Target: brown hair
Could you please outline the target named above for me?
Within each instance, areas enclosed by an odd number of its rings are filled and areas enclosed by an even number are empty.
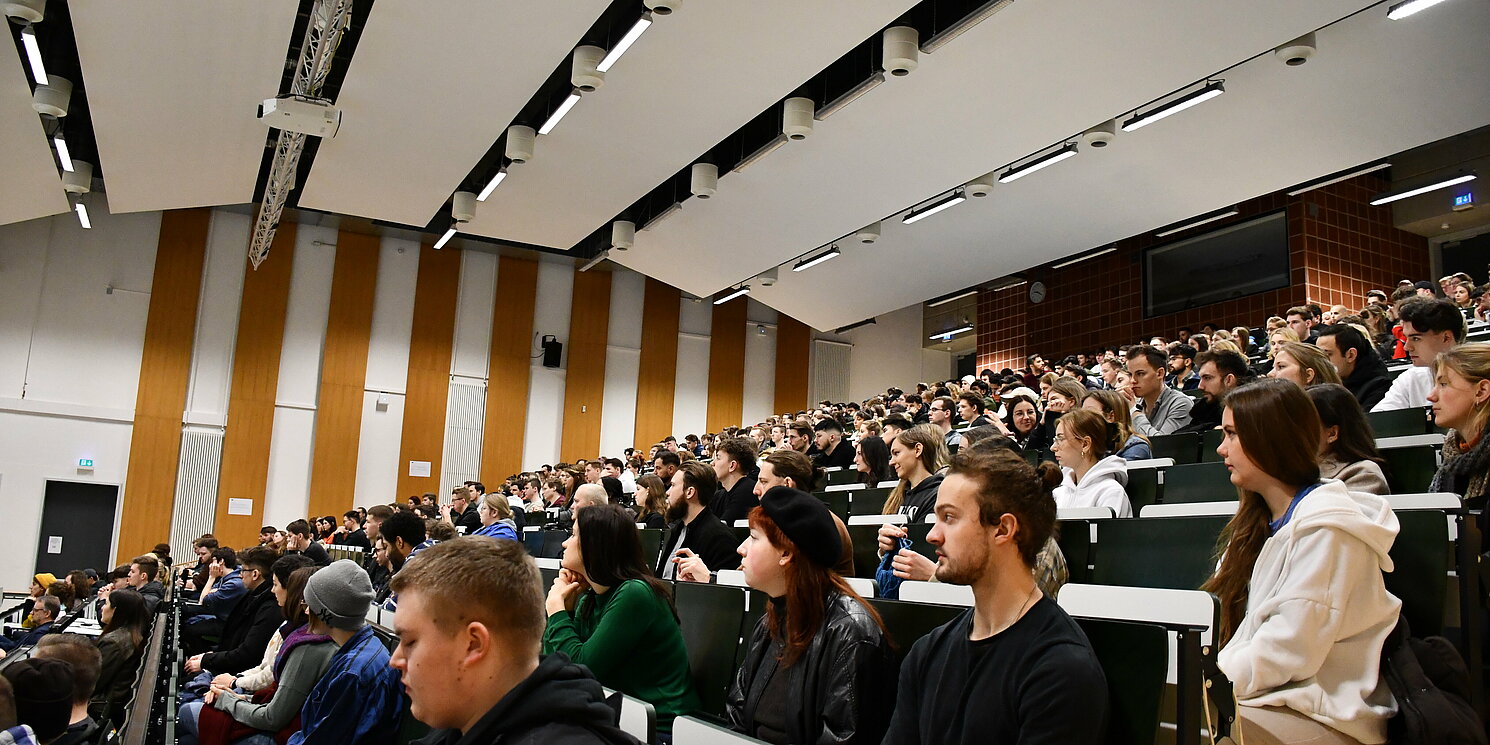
[[[1235,435],[1247,457],[1258,469],[1292,487],[1302,487],[1320,480],[1316,455],[1322,428],[1315,406],[1301,388],[1289,381],[1265,378],[1239,387],[1228,394],[1226,404],[1234,419]],[[1234,632],[1245,614],[1252,572],[1263,545],[1269,536],[1268,526],[1272,518],[1271,510],[1261,495],[1238,487],[1238,510],[1223,531],[1217,551],[1219,570],[1200,587],[1217,595],[1221,604],[1220,645],[1224,645]]]
[[[683,474],[683,484],[685,488],[694,488],[697,493],[697,501],[702,506],[707,507],[718,487],[718,481],[712,466],[701,462],[691,460],[680,464],[679,473]]]
[[[72,702],[76,705],[86,705],[90,700],[101,672],[101,652],[90,638],[81,635],[57,633],[43,636],[35,647],[34,657],[62,660],[72,665]]]
[[[1072,410],[1080,406],[1087,393],[1087,388],[1072,378],[1064,377],[1058,379],[1052,384],[1050,393],[1059,393],[1072,401]]]
[[[833,570],[809,560],[761,507],[756,506],[748,514],[750,527],[761,531],[774,548],[792,554],[792,559],[785,567],[787,588],[785,629],[781,628],[779,614],[767,612],[766,617],[769,636],[783,643],[781,662],[784,668],[792,666],[805,654],[815,636],[821,632],[826,615],[825,599],[831,591],[858,602],[883,633],[884,623],[877,611],[857,594],[840,575]]]
[[[1463,343],[1441,354],[1429,365],[1435,380],[1444,369],[1452,370],[1472,384],[1485,379],[1490,379],[1490,344],[1479,342]],[[1484,431],[1485,425],[1490,418],[1490,405],[1483,404],[1476,407],[1471,420],[1471,427],[1459,432],[1462,441],[1468,442]]]
[[[962,450],[952,459],[949,475],[961,475],[976,484],[980,524],[996,525],[1005,514],[1012,515],[1017,521],[1016,541],[1022,558],[1028,566],[1033,567],[1039,552],[1053,533],[1056,525],[1056,505],[1051,491],[1062,482],[1062,472],[1056,464],[1046,461],[1035,467],[1006,447],[991,444]]]
[[[159,573],[160,569],[160,564],[158,560],[155,556],[149,554],[145,554],[133,558],[130,563],[138,565],[143,573],[153,581]]]
[[[660,477],[654,474],[646,474],[636,479],[638,490],[636,495],[639,517],[654,513],[661,514],[666,514],[666,486]]]
[[[286,595],[282,610],[282,615],[292,630],[308,623],[309,619],[304,601],[304,591],[309,579],[320,567],[316,566],[303,566],[290,573],[288,582],[284,583]]]
[[[472,621],[482,622],[493,634],[504,635],[527,653],[537,655],[546,623],[540,576],[536,564],[521,542],[459,538],[434,545],[420,553],[420,560],[408,563],[390,580],[390,589],[396,594],[419,593],[428,604],[432,623],[447,631],[452,631]]]
[[[1118,427],[1106,421],[1105,417],[1089,410],[1078,408],[1062,414],[1057,421],[1057,427],[1064,429],[1067,436],[1090,440],[1094,459],[1099,460],[1120,448]]]
[[[806,455],[794,450],[776,449],[762,456],[762,462],[772,464],[773,474],[780,478],[790,478],[797,489],[810,492],[818,477],[819,470]]]
[[[747,438],[732,437],[724,439],[715,449],[716,454],[722,453],[739,465],[739,472],[743,475],[747,475],[756,469],[756,455],[758,449],[754,441]]]
[[[921,425],[901,432],[895,438],[894,442],[909,450],[919,444],[922,448],[920,459],[922,466],[930,473],[935,473],[946,456],[945,436],[933,425]],[[904,496],[912,487],[908,479],[902,476],[890,495],[886,499],[882,509],[882,514],[894,514],[898,512],[903,503]]]
[[[1087,393],[1088,397],[1097,401],[1101,406],[1105,414],[1110,415],[1113,423],[1117,426],[1117,449],[1121,450],[1124,444],[1135,435],[1145,442],[1149,441],[1147,437],[1139,433],[1133,431],[1131,413],[1126,401],[1122,394],[1112,390],[1092,390]]]

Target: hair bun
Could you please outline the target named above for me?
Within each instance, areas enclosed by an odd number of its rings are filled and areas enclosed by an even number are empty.
[[[1036,474],[1040,480],[1042,489],[1047,492],[1051,491],[1062,484],[1063,478],[1063,473],[1060,467],[1055,463],[1048,461],[1041,461],[1035,468]]]

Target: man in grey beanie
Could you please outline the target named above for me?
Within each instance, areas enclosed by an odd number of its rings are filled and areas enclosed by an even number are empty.
[[[364,620],[375,595],[368,574],[354,562],[344,559],[332,563],[311,576],[304,589],[304,599],[310,614],[309,631],[329,635],[338,648],[324,674],[309,693],[302,710],[303,729],[290,737],[289,745],[309,745],[339,743],[362,745],[387,741],[388,733],[397,731],[401,712],[401,693],[398,673],[390,668],[388,649]]]

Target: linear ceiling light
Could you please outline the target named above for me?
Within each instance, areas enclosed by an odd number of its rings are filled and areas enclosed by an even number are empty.
[[[602,251],[591,259],[578,270],[581,272],[585,272],[609,258],[609,249]]]
[[[650,12],[645,12],[623,37],[603,58],[596,66],[596,70],[603,73],[608,71],[622,55],[626,53],[629,49],[652,24],[652,16]]]
[[[948,27],[932,35],[920,47],[920,51],[928,54],[932,53],[989,17],[1011,4],[1012,0],[991,0]]]
[[[1430,183],[1426,185],[1399,192],[1389,192],[1378,195],[1369,202],[1373,206],[1378,206],[1443,188],[1471,181],[1477,178],[1476,173],[1464,173],[1459,175]]]
[[[1137,113],[1120,127],[1125,132],[1131,132],[1216,97],[1224,93],[1223,81],[1217,80],[1209,83],[1202,88],[1146,112]]]
[[[932,335],[928,338],[931,340],[950,340],[953,336],[973,330],[973,325],[964,325],[964,326],[945,332]]]
[[[497,187],[507,176],[507,170],[504,168],[499,170],[477,196],[477,201],[485,201]]]
[[[1438,4],[1444,0],[1405,0],[1390,7],[1386,16],[1392,20],[1400,20],[1413,15],[1420,11]]]
[[[1108,248],[1076,257],[1054,265],[1051,267],[1054,269],[1060,269],[1086,260],[1092,258],[1116,251],[1116,247],[1108,247]]]
[[[39,45],[33,27],[29,24],[21,29],[21,38],[32,73],[34,82],[38,85],[47,85],[49,80],[43,62]]]
[[[442,249],[457,233],[457,227],[452,225],[433,246],[434,249]]]
[[[1156,233],[1157,237],[1163,237],[1219,220],[1238,215],[1239,211],[1233,207],[1205,215],[1185,223]]]
[[[53,142],[57,152],[62,169],[67,172],[73,172],[74,168],[69,149],[63,136],[59,133],[53,137]]]
[[[959,189],[946,197],[919,210],[913,210],[906,214],[903,220],[903,224],[912,224],[930,216],[966,201],[966,195]]]
[[[840,256],[841,252],[835,243],[825,252],[814,257],[800,261],[793,268],[793,272],[800,272],[831,260]]]
[[[783,133],[778,135],[770,141],[752,153],[748,155],[733,167],[732,171],[737,173],[741,172],[781,147],[788,141],[788,136]]]
[[[734,299],[748,294],[751,291],[749,285],[743,285],[723,297],[714,300],[713,305],[721,305]]]
[[[91,222],[85,204],[78,200],[75,206],[75,210],[78,216],[82,228],[87,229],[91,229]]]
[[[817,110],[814,117],[817,121],[824,121],[833,114],[850,104],[884,82],[885,78],[882,72],[876,72],[868,78],[828,103]]]
[[[1010,168],[998,177],[998,183],[1009,183],[1054,164],[1074,156],[1078,153],[1077,146],[1074,142],[1067,142],[1061,148],[1022,165]]]
[[[538,130],[538,135],[546,135],[551,132],[580,99],[580,92],[573,89],[566,99],[553,113]]]
[[[927,307],[935,307],[949,303],[957,300],[976,295],[978,291],[974,289],[926,302]]]
[[[1329,176],[1317,181],[1308,183],[1288,192],[1287,196],[1297,196],[1307,192],[1390,167],[1391,162],[1382,162]]]
[[[661,212],[654,216],[646,223],[642,226],[641,230],[645,231],[649,230],[659,224],[665,219],[681,209],[681,203],[674,202]]]
[[[1001,291],[1021,286],[1027,284],[1028,280],[1016,278],[1004,284],[990,288],[994,291]]]

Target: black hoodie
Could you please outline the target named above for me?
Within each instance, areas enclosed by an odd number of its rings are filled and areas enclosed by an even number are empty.
[[[1363,410],[1368,412],[1383,399],[1391,386],[1392,381],[1385,364],[1378,355],[1372,354],[1369,359],[1359,359],[1351,375],[1342,381],[1344,385],[1357,400]]]
[[[414,745],[483,745],[500,743],[504,745],[638,745],[640,741],[616,727],[617,712],[605,701],[602,688],[585,667],[571,662],[563,653],[556,653],[543,658],[534,672],[510,691],[465,734],[453,729],[436,731],[417,741]]]

